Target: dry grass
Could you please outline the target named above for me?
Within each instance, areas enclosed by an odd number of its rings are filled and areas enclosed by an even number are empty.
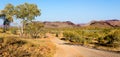
[[[46,38],[42,39],[44,38],[40,39],[39,38],[37,39],[22,38],[19,38],[18,35],[14,35],[9,33],[0,33],[0,42],[1,40],[0,45],[0,57],[53,57],[54,53],[55,53],[55,49],[56,49],[54,44],[48,39],[47,38],[45,39]]]

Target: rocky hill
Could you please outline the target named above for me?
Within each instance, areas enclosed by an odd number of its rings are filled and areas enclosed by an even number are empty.
[[[120,20],[114,19],[113,20],[109,20],[95,21],[91,21],[90,23],[82,24],[75,24],[70,21],[66,21],[62,22],[58,21],[54,22],[46,21],[42,23],[44,24],[46,28],[64,28],[69,27],[67,28],[74,27],[83,27],[88,26],[101,27],[120,27]]]
[[[77,26],[73,23],[69,21],[62,22],[56,21],[58,22],[50,22],[46,21],[42,23],[46,24],[45,25],[45,27],[50,28],[61,28],[70,27],[74,27]]]
[[[120,27],[120,20],[115,20],[117,19],[113,20],[109,20],[99,21],[93,21],[89,23],[89,26],[102,27]]]

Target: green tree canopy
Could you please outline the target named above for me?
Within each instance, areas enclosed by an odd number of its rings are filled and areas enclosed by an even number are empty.
[[[5,15],[5,19],[6,19],[11,22],[13,21],[13,17],[15,13],[14,8],[15,7],[11,4],[7,4],[3,10],[2,11],[2,15]]]
[[[4,23],[3,21],[4,29],[3,31],[6,32],[6,30],[7,30],[9,25],[10,25],[11,22],[13,22],[13,17],[15,13],[14,8],[15,7],[11,4],[7,4],[3,10],[1,10],[0,17],[3,19]]]
[[[17,6],[16,7],[16,17],[20,19],[23,19],[23,21],[31,21],[35,19],[35,17],[41,15],[40,11],[37,6],[38,5],[25,3]]]
[[[21,32],[21,36],[23,36],[24,32],[25,24],[28,22],[30,22],[36,18],[34,17],[40,16],[41,15],[40,11],[37,6],[38,5],[33,4],[25,3],[20,5],[19,5],[15,7],[15,11],[16,13],[15,14],[17,18],[22,20],[21,23],[22,23]]]

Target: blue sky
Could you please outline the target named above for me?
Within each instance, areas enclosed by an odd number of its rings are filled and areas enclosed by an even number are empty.
[[[37,17],[36,20],[43,21],[71,21],[75,23],[85,23],[89,22],[93,20],[102,20],[115,19],[119,19],[120,21],[120,0],[2,0],[0,3],[0,10],[2,10],[4,8],[6,4],[10,3],[14,5],[17,5],[25,3],[25,2],[37,4],[39,8],[40,10],[41,8],[41,14],[42,12],[41,16]]]

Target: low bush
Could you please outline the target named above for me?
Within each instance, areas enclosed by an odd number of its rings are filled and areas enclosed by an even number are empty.
[[[71,42],[83,44],[84,42],[84,38],[81,38],[79,34],[75,32],[71,31],[67,31],[63,32],[63,34],[64,38],[65,36],[65,40],[67,40]]]
[[[18,38],[13,38],[9,37],[11,38],[4,38],[2,45],[5,46],[11,45],[15,45],[20,46],[25,44],[27,42],[23,40],[21,40]]]
[[[16,27],[11,27],[10,30],[12,34],[17,34],[17,32],[18,28]]]
[[[44,24],[40,22],[30,22],[32,23],[28,23],[25,28],[25,32],[29,34],[31,34],[29,35],[33,38],[39,38],[40,31],[41,33],[43,30]]]
[[[119,47],[120,45],[120,30],[113,30],[109,32],[110,33],[106,35],[106,36],[98,38],[98,43],[101,45],[111,47]]]

